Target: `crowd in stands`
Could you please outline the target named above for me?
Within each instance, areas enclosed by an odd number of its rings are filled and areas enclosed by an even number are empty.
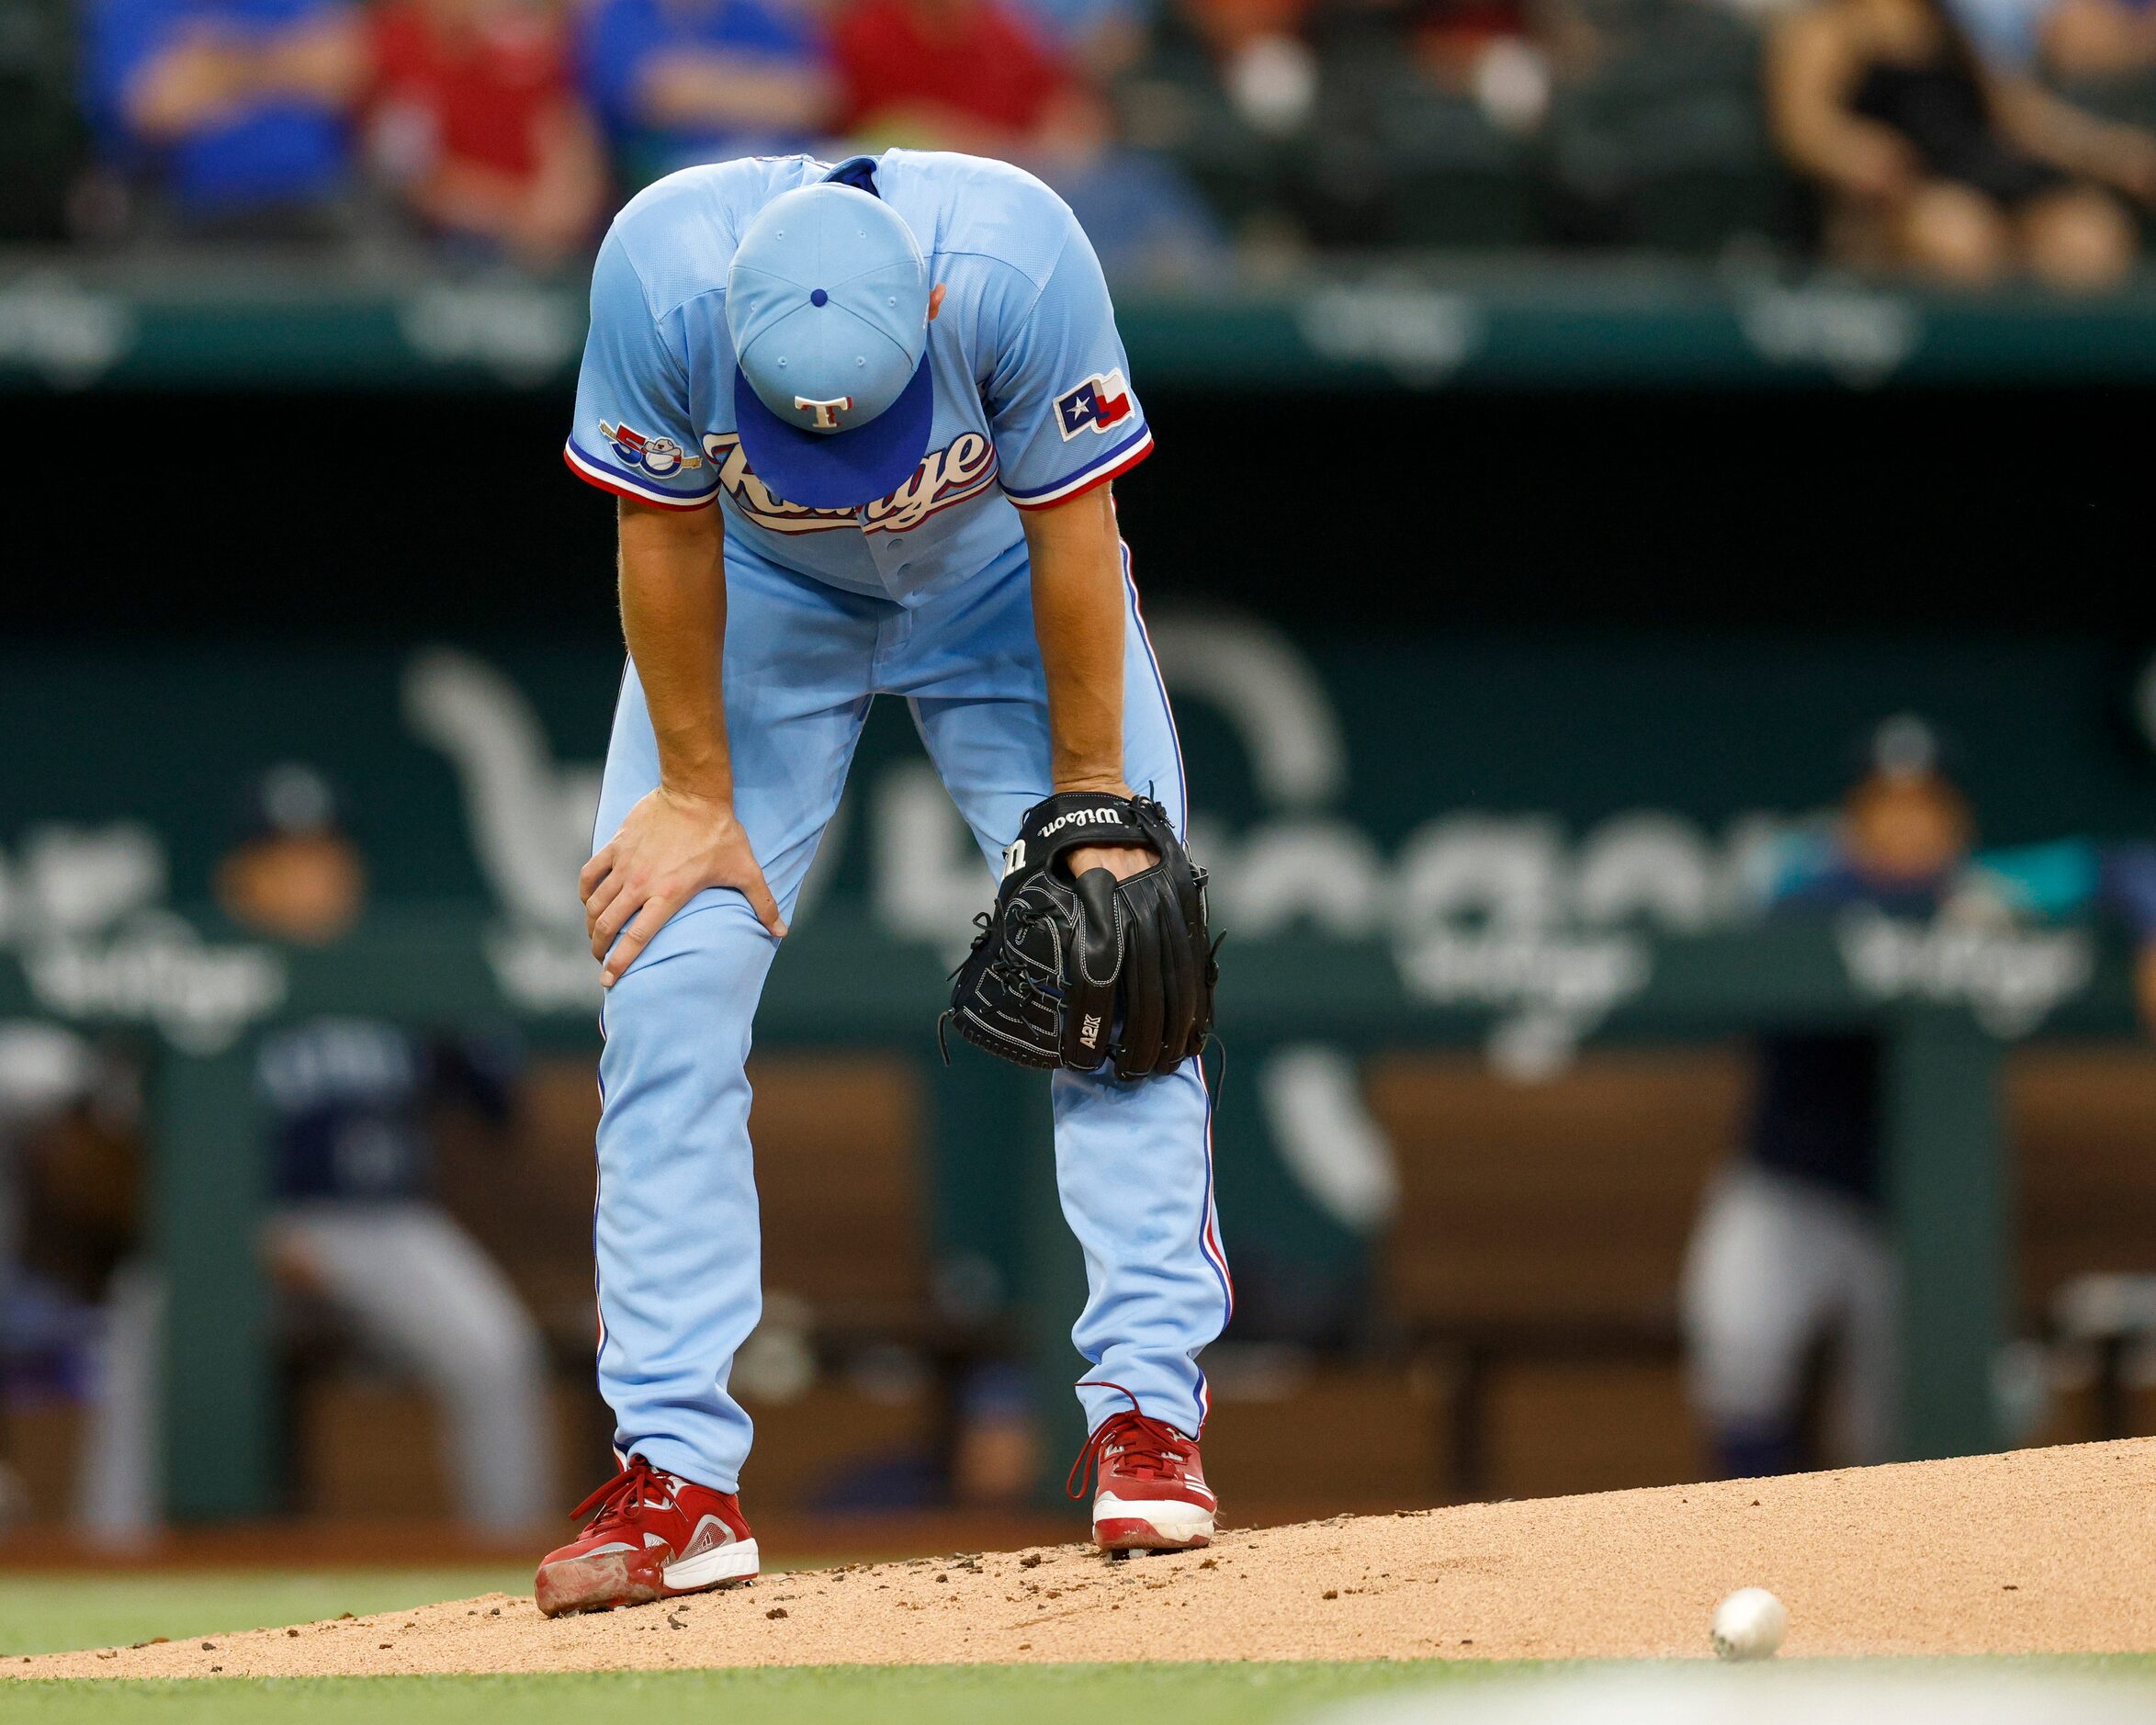
[[[454,257],[564,268],[588,254],[612,209],[633,189],[677,168],[731,156],[903,143],[999,154],[1039,170],[1080,205],[1126,267],[1187,274],[1217,266],[1224,246],[1221,224],[1183,176],[1152,155],[1121,150],[1101,73],[1135,36],[1116,0],[1063,0],[1034,12],[1017,0],[848,0],[826,8],[794,0],[85,0],[77,10],[71,82],[88,165],[44,214],[73,235],[122,242],[374,240],[420,234]]]
[[[572,269],[626,194],[678,166],[745,153],[942,146],[999,155],[1034,169],[1073,201],[1117,276],[1188,279],[1225,269],[1228,257],[1314,246],[1469,248],[1595,243],[1712,253],[1750,242],[1971,283],[2026,271],[2066,288],[2107,284],[2131,266],[2155,180],[2156,5],[2149,0],[0,0],[0,150],[45,167],[0,194],[0,235],[84,239],[420,237],[451,257]],[[39,106],[59,63],[69,117]]]

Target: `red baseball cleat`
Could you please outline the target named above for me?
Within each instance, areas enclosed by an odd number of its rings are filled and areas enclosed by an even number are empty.
[[[537,1569],[535,1586],[536,1607],[547,1617],[619,1607],[693,1593],[755,1577],[759,1570],[759,1549],[733,1494],[722,1494],[654,1469],[640,1456],[632,1456],[627,1466],[571,1512],[573,1519],[596,1512],[577,1539],[548,1553]]]
[[[1103,1551],[1192,1550],[1210,1544],[1218,1502],[1205,1483],[1198,1444],[1175,1427],[1145,1415],[1134,1407],[1106,1421],[1091,1436],[1072,1469],[1068,1488],[1071,1497],[1082,1496],[1088,1471],[1096,1473],[1091,1525],[1095,1542]]]

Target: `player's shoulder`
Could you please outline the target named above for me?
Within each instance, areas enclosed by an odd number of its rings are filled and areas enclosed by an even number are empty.
[[[914,229],[925,251],[947,259],[976,258],[1022,276],[1038,288],[1047,280],[1077,225],[1069,206],[1040,178],[1013,164],[995,159],[951,152],[924,152],[893,149],[879,159],[878,186]]]
[[[615,216],[605,242],[632,266],[654,316],[660,318],[699,294],[722,293],[740,235],[758,211],[774,197],[821,177],[829,166],[807,155],[744,158],[689,167],[662,177],[634,196]]]

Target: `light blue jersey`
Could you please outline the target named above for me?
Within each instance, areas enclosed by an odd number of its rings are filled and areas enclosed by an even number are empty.
[[[615,221],[594,266],[591,325],[566,458],[578,474],[602,488],[670,508],[724,507],[728,545],[851,592],[912,603],[996,564],[1022,542],[1020,509],[1052,504],[1133,468],[1152,449],[1096,254],[1067,207],[1041,182],[1014,166],[969,155],[892,150],[873,160],[873,187],[909,225],[944,296],[928,335],[935,408],[928,452],[907,484],[858,510],[811,510],[777,499],[749,467],[735,430],[735,360],[725,319],[725,284],[740,233],[774,197],[832,176],[833,165],[805,156],[751,159],[689,169],[660,181],[630,202]]]
[[[927,333],[933,421],[912,479],[861,509],[807,510],[772,496],[742,456],[725,288],[740,235],[773,199],[835,173],[806,156],[738,162],[678,173],[637,197],[616,220],[595,268],[591,333],[567,460],[603,489],[674,509],[724,508],[727,612],[721,678],[735,812],[783,915],[791,917],[875,697],[902,698],[980,850],[983,903],[1026,808],[1052,791],[1053,739],[1020,509],[1061,502],[1134,466],[1151,447],[1092,246],[1055,194],[1018,169],[960,155],[893,151],[836,170],[901,214],[944,298]],[[709,887],[677,909],[605,996],[595,1223],[601,1387],[615,1413],[616,1449],[716,1490],[735,1491],[752,1440],[750,1417],[728,1388],[733,1356],[760,1316],[759,1239],[745,1062],[762,980],[781,948],[737,889]],[[1087,1265],[1088,1296],[1072,1337],[1087,1369],[1078,1394],[1090,1429],[1131,1406],[1194,1436],[1209,1405],[1199,1354],[1226,1323],[1233,1299],[1213,1199],[1209,1096],[1194,1059],[1176,1072],[1125,1085],[1109,1073],[1056,1072],[1041,1088],[1055,1115],[1058,1194]],[[1130,585],[1125,593],[1123,772],[1187,822],[1182,765],[1165,688]],[[622,687],[597,815],[596,846],[660,784],[659,745],[635,664]],[[821,383],[793,406],[840,414],[854,404]],[[786,231],[818,282],[829,261],[796,226]],[[837,266],[817,310],[862,283]],[[912,393],[923,361],[911,348],[897,362]],[[926,310],[890,299],[909,335]],[[922,999],[922,1037],[941,1000]]]

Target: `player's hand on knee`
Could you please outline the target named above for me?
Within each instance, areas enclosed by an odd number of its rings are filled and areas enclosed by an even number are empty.
[[[699,891],[720,885],[741,891],[760,921],[776,938],[788,931],[739,819],[728,804],[660,788],[649,793],[632,807],[614,837],[581,870],[579,881],[593,956],[603,961],[602,985],[611,987],[672,914]]]

